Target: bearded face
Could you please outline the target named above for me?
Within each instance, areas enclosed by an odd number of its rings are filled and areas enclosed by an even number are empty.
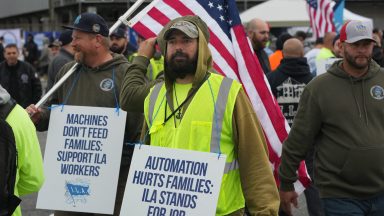
[[[351,44],[349,44],[345,43],[343,54],[345,59],[349,65],[357,69],[362,69],[367,68],[372,58],[372,56],[373,42],[369,40],[362,40]]]
[[[121,54],[125,51],[127,43],[127,39],[125,38],[119,38],[115,36],[110,36],[111,46],[110,45],[110,50],[115,53]]]
[[[178,30],[174,30],[169,37],[167,41],[167,49],[165,63],[165,73],[166,77],[173,81],[177,79],[181,79],[185,78],[188,74],[194,75],[197,67],[198,45],[197,39],[193,39],[188,37],[187,35],[182,32]]]
[[[170,79],[172,80],[176,80],[178,78],[182,79],[186,77],[186,75],[190,74],[194,75],[196,71],[197,65],[197,54],[196,54],[191,58],[186,54],[181,51],[178,51],[171,56],[171,57],[166,60],[166,64],[167,66],[165,71],[165,75]]]
[[[72,35],[73,41],[72,39],[71,46],[73,47],[74,53],[74,58],[76,62],[81,63],[85,63],[85,61],[88,57],[93,55],[97,52],[94,47],[94,44],[96,40],[94,35],[75,30]]]

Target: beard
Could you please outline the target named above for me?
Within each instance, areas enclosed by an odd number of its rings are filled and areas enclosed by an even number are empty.
[[[115,44],[114,44],[110,47],[110,51],[114,52],[115,53],[122,54],[124,52],[125,48],[126,47],[122,46],[121,47]]]
[[[268,40],[265,40],[261,41],[256,38],[256,36],[253,36],[252,40],[253,42],[253,46],[254,50],[260,50],[265,48],[266,46],[266,42],[267,44]]]
[[[187,54],[178,51],[170,57],[170,60],[167,59],[165,63],[166,67],[164,71],[166,77],[168,78],[172,81],[174,81],[179,78],[182,79],[184,78],[189,74],[195,75],[197,67],[197,53],[193,58],[189,58]],[[180,57],[184,57],[186,59],[182,60],[177,60],[175,59]]]
[[[74,56],[75,61],[78,63],[84,63],[84,53],[80,51],[75,51]]]
[[[344,57],[349,64],[353,67],[357,69],[363,69],[367,67],[368,67],[369,64],[372,57],[372,55],[364,56],[357,56],[355,57],[350,55],[346,52],[344,52]],[[357,62],[358,58],[365,58],[366,60],[366,62],[362,63]]]

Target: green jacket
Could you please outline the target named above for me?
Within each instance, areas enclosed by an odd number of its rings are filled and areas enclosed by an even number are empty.
[[[314,181],[320,192],[320,196],[324,198],[364,198],[371,197],[384,192],[384,142],[384,71],[372,60],[370,64],[368,73],[360,78],[354,78],[348,75],[341,67],[342,61],[338,61],[332,65],[328,72],[312,80],[306,87],[302,95],[297,114],[288,138],[284,143],[280,168],[281,190],[286,191],[293,190],[293,183],[297,178],[296,171],[299,165],[300,161],[304,159],[309,148],[313,145],[315,149],[314,170]]]
[[[124,56],[119,54],[113,54],[113,59],[103,64],[96,68],[90,68],[84,65],[79,65],[77,70],[65,81],[51,97],[47,103],[48,106],[52,104],[59,104],[85,106],[106,107],[116,107],[119,97],[121,82],[130,64]],[[41,119],[37,126],[39,131],[44,131],[48,129],[49,113],[47,109],[43,114]],[[72,61],[64,65],[58,73],[56,77],[56,82],[68,72],[69,70],[76,62]]]

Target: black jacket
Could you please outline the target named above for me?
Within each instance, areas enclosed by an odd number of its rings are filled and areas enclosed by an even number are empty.
[[[256,55],[263,70],[264,74],[269,74],[267,73],[271,72],[270,64],[268,56],[264,50],[262,49],[260,50],[255,51]]]
[[[267,74],[267,77],[273,93],[276,98],[277,94],[277,87],[279,86],[290,77],[296,81],[300,83],[302,83],[306,84],[310,81],[311,81],[313,77],[311,73],[310,72],[309,66],[307,62],[307,59],[303,57],[304,58],[286,58],[282,59],[281,63],[277,69],[271,73]]]
[[[20,61],[14,66],[10,67],[5,61],[0,64],[0,84],[10,93],[11,97],[15,99],[18,104],[25,108],[31,104],[35,104],[40,98],[42,93],[40,80],[35,76],[35,71],[33,67],[28,63]],[[16,73],[16,76],[11,76],[12,72]]]
[[[281,110],[289,125],[292,126],[294,118],[296,115],[301,95],[307,83],[308,83],[312,80],[313,76],[310,71],[310,69],[306,57],[303,58],[286,58],[282,59],[281,63],[275,71],[268,74],[267,73],[267,77],[271,87],[271,89],[281,109]],[[313,180],[313,158],[314,150],[315,149],[311,148],[308,153],[306,159],[307,170]]]

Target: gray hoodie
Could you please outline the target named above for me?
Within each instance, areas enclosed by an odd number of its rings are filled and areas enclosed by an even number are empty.
[[[368,198],[384,192],[384,138],[384,70],[372,60],[370,64],[368,73],[360,78],[354,78],[348,75],[341,67],[342,62],[338,61],[330,68],[328,72],[312,80],[307,86],[302,95],[297,114],[288,138],[284,143],[280,170],[281,190],[288,191],[293,189],[293,183],[297,178],[295,172],[300,162],[305,156],[310,146],[314,145],[315,149],[314,174],[314,180],[320,192],[321,197],[343,198]]]

